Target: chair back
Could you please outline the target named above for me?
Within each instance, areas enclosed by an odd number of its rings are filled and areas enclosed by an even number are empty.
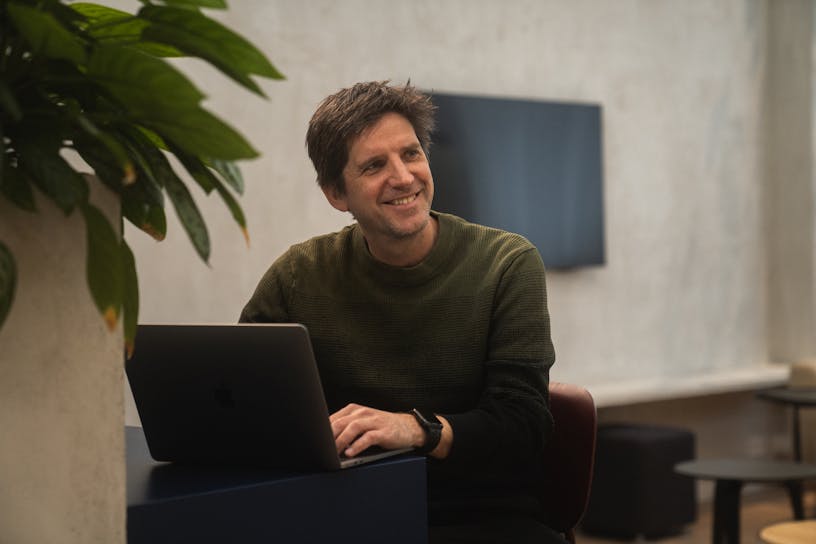
[[[596,408],[592,396],[585,388],[572,384],[551,382],[549,387],[550,407],[554,422],[554,430],[545,452],[542,497],[549,526],[565,535],[570,542],[575,542],[574,530],[583,515],[588,503],[593,471],[597,422]]]

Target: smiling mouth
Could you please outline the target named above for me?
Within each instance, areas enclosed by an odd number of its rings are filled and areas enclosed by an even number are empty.
[[[414,201],[418,197],[419,193],[420,192],[404,197],[392,200],[386,203],[392,205],[405,205],[410,203]]]

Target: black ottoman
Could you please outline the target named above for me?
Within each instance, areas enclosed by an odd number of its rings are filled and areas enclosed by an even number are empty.
[[[687,430],[669,427],[628,424],[606,424],[598,426],[594,475],[589,503],[580,528],[587,533],[624,538],[635,538],[638,534],[650,539],[679,532],[685,524],[693,522],[697,515],[695,484],[692,479],[678,475],[674,470],[676,463],[695,458],[695,442],[693,433]]]

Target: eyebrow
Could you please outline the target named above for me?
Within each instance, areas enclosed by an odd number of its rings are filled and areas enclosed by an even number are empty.
[[[376,153],[366,158],[358,163],[353,164],[358,171],[361,171],[370,164],[378,160],[382,160],[387,153]],[[418,142],[412,142],[400,148],[400,153],[411,150],[418,150],[422,149],[422,145]]]

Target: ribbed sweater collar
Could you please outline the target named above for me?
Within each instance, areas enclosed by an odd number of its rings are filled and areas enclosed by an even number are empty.
[[[371,255],[358,224],[354,224],[352,235],[353,258],[362,273],[379,282],[402,286],[413,286],[420,285],[430,280],[439,273],[446,260],[450,258],[453,248],[455,222],[452,216],[431,211],[431,216],[438,220],[438,230],[437,239],[431,251],[425,259],[417,265],[409,267],[397,267],[380,262]]]

